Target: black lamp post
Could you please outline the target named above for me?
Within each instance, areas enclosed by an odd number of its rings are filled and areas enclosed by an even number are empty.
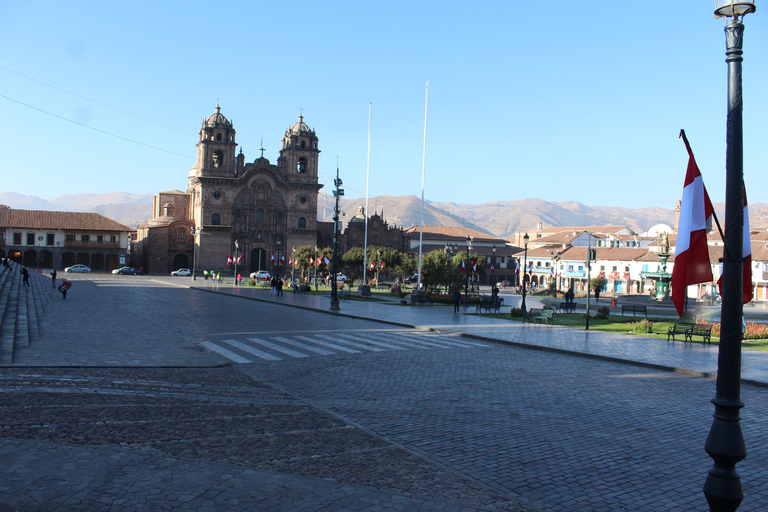
[[[281,253],[280,251],[281,241],[279,237],[276,242],[277,246],[277,250],[276,267],[277,265],[276,276],[279,281],[281,279],[280,274],[280,269],[281,271],[280,264]]]
[[[235,248],[234,255],[234,278],[235,286],[239,285],[237,278],[237,263],[239,251],[239,244],[238,240],[235,240],[234,244]]]
[[[291,264],[291,284],[295,283],[295,267],[296,263],[295,256],[295,245],[292,249]]]
[[[496,264],[495,266],[496,258],[495,256],[496,252],[496,247],[494,243],[492,246],[491,274],[490,275],[489,281],[493,281],[494,275],[496,271]],[[495,287],[495,283],[491,282],[489,282],[492,288]]]
[[[742,1],[716,0],[715,16],[731,18],[725,29],[726,37],[726,62],[728,66],[728,98],[726,164],[726,228],[724,238],[726,249],[723,260],[721,320],[721,335],[719,349],[716,394],[712,401],[715,406],[714,419],[704,448],[714,461],[702,489],[712,512],[736,511],[744,497],[740,478],[735,465],[747,455],[740,423],[740,410],[744,405],[740,398],[741,352],[743,311],[742,299],[743,285],[743,197],[742,80],[741,74],[743,25],[739,20],[744,15],[755,11],[754,0]]]
[[[202,226],[196,230],[195,226],[191,226],[191,233],[193,237],[193,280],[196,280],[196,258],[197,236],[202,232]]]
[[[344,190],[340,188],[343,183],[339,176],[339,170],[337,165],[337,175],[334,181],[335,188],[333,191],[335,198],[335,204],[333,217],[334,223],[333,246],[332,274],[331,281],[332,288],[331,295],[331,305],[330,309],[334,311],[341,310],[337,293],[338,253],[338,248],[340,229],[340,224],[339,215],[341,211],[339,205],[339,200],[344,194]]]
[[[469,294],[469,282],[470,264],[469,260],[470,254],[470,249],[472,249],[473,236],[467,236],[466,239],[467,255],[465,267],[465,301],[464,305],[468,307],[469,305],[468,292]]]
[[[526,304],[526,289],[527,255],[527,248],[529,240],[529,235],[526,233],[523,238],[524,240],[524,262],[522,276],[522,296],[521,309],[524,313],[527,311]]]

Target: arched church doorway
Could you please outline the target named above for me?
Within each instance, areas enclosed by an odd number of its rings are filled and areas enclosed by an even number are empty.
[[[188,255],[184,254],[177,254],[173,260],[173,271],[181,268],[190,268]]]

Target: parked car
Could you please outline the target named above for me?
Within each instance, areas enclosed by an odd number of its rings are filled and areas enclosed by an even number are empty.
[[[121,267],[123,268],[119,268],[112,271],[112,274],[119,275],[140,275],[144,273],[140,271],[141,270],[131,267]]]
[[[91,268],[85,265],[81,264],[76,265],[65,268],[65,272],[68,273],[73,273],[77,272],[82,273],[86,273],[91,272]]]
[[[503,280],[499,282],[495,285],[499,288],[503,288],[512,286],[509,280]]]
[[[172,277],[173,276],[190,276],[192,273],[190,269],[186,268],[181,268],[179,269],[171,272]]]
[[[266,270],[262,270],[260,271],[254,272],[250,274],[250,277],[256,281],[262,281],[267,280],[271,278],[271,274],[267,271]]]
[[[418,274],[415,274],[409,278],[408,277],[405,281],[405,283],[416,283],[418,280]]]
[[[714,295],[706,294],[702,295],[698,300],[703,301],[712,304],[720,304],[722,303],[722,299],[720,295],[716,293]]]
[[[348,277],[342,273],[338,273],[337,276],[337,281],[347,281],[348,279]]]

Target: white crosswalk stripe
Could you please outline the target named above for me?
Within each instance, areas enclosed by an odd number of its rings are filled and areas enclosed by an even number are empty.
[[[490,344],[465,340],[433,333],[419,333],[399,331],[339,333],[332,334],[315,333],[275,336],[249,337],[244,340],[226,339],[215,341],[202,341],[200,345],[236,363],[251,363],[259,360],[271,362],[310,357],[314,355],[330,356],[342,354],[360,354],[364,352],[375,352],[418,350],[423,351],[438,349],[448,350],[465,348],[490,347]]]

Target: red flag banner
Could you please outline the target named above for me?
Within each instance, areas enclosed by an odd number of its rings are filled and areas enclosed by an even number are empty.
[[[230,256],[228,256],[227,260],[227,264],[228,266],[232,264],[232,257]]]
[[[491,274],[494,274],[495,268],[494,263],[493,265],[493,261],[491,264],[490,271]]]
[[[680,136],[684,142],[689,155],[689,159],[681,202],[674,264],[671,281],[673,301],[680,317],[683,315],[685,302],[686,290],[689,285],[712,281],[712,274],[707,245],[707,219],[714,214],[714,209],[706,191],[702,177],[687,139],[681,129]]]
[[[384,261],[383,260],[380,264],[380,268],[383,269],[385,265]]]
[[[743,239],[742,248],[743,252],[742,287],[742,303],[745,304],[749,302],[753,299],[752,292],[752,265],[751,248],[750,229],[746,191],[744,187],[743,206]],[[720,293],[722,297],[722,273],[717,282]]]
[[[465,273],[465,263],[466,262],[462,261],[461,268],[461,272],[464,273]]]
[[[474,276],[477,272],[477,262],[478,261],[474,260],[472,266],[472,273]]]
[[[283,265],[285,264],[285,261],[284,256],[281,256],[280,259],[280,264]]]
[[[273,254],[271,257],[271,264],[274,265],[275,263],[275,257]]]

